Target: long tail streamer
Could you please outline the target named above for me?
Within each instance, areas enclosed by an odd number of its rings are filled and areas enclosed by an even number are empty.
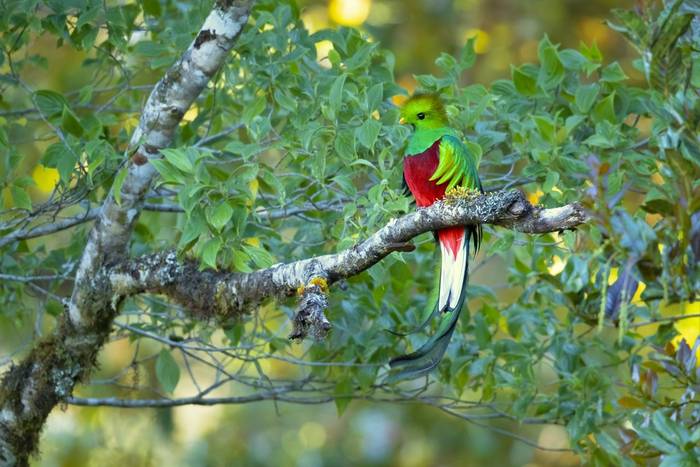
[[[446,242],[440,241],[442,255],[439,291],[435,306],[428,320],[441,312],[443,316],[434,335],[417,350],[409,354],[392,359],[390,365],[392,369],[387,378],[388,383],[406,379],[413,379],[427,374],[438,365],[445,353],[464,305],[468,279],[468,261],[470,244],[473,240],[475,254],[478,249],[481,235],[479,226],[465,228],[455,256]],[[426,325],[427,321],[421,327]]]

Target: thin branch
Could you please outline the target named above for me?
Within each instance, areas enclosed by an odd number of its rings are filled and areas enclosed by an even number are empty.
[[[265,220],[274,220],[286,218],[293,216],[310,212],[319,212],[331,210],[342,206],[342,200],[333,200],[335,201],[322,202],[313,204],[309,203],[298,206],[292,206],[273,209],[268,209],[261,207],[254,210],[253,214]],[[147,211],[158,212],[185,213],[184,209],[180,205],[173,203],[144,203],[143,209]]]
[[[61,280],[65,280],[68,278],[64,275],[45,275],[29,276],[25,276],[6,274],[0,274],[0,281],[19,282],[47,281]]]
[[[660,317],[652,319],[647,321],[629,324],[629,328],[637,328],[657,324],[667,322],[675,322],[687,319],[700,318],[700,313],[690,313],[692,314],[677,315],[664,317]]]
[[[202,406],[243,404],[268,400],[298,404],[306,404],[319,405],[328,403],[334,400],[335,396],[327,395],[322,393],[305,397],[292,396],[288,394],[300,391],[304,392],[319,393],[314,387],[303,391],[302,385],[289,385],[244,396],[204,397],[204,393],[211,392],[211,388],[194,396],[172,399],[168,398],[158,399],[124,399],[113,397],[98,398],[80,397],[72,397],[65,399],[68,404],[79,406],[100,407],[137,408],[152,408],[175,407],[186,405],[198,405]],[[572,452],[567,448],[552,448],[540,445],[524,437],[510,431],[484,423],[484,420],[511,418],[498,412],[483,414],[466,414],[453,409],[447,404],[442,404],[434,400],[432,396],[422,397],[403,396],[389,397],[377,397],[351,393],[340,397],[356,400],[365,400],[374,402],[405,403],[424,403],[440,410],[447,414],[467,421],[483,428],[523,443],[539,450],[555,452]],[[531,420],[531,424],[549,424],[548,420]],[[476,404],[473,408],[488,408],[487,405]]]
[[[493,431],[497,433],[523,443],[539,450],[555,452],[573,452],[572,449],[564,448],[550,448],[537,444],[537,443],[510,431],[486,424],[479,421],[474,418],[449,409],[445,407],[438,407],[444,412],[467,421],[482,428]]]
[[[239,124],[232,125],[216,134],[204,137],[195,143],[194,147],[203,147],[213,143],[225,137],[241,128],[243,125],[239,123]]]
[[[93,220],[97,218],[100,212],[100,207],[93,207],[81,214],[59,220],[55,222],[43,224],[30,228],[24,228],[16,230],[9,234],[0,238],[0,248],[12,242],[29,239],[52,234]]]

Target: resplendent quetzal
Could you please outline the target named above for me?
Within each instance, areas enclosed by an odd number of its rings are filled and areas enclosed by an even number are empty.
[[[450,128],[443,103],[438,96],[429,94],[416,94],[405,102],[401,110],[401,122],[412,126],[414,130],[405,152],[403,176],[409,190],[415,198],[418,207],[426,207],[445,197],[446,191],[459,187],[484,193],[477,171],[478,160],[462,141],[458,132]],[[437,299],[430,317],[441,315],[441,321],[435,334],[415,352],[393,359],[390,363],[392,370],[389,376],[390,381],[420,377],[428,373],[437,366],[444,354],[454,330],[465,301],[468,276],[468,259],[471,242],[476,254],[482,239],[481,225],[440,229],[435,234],[441,249],[441,269]]]

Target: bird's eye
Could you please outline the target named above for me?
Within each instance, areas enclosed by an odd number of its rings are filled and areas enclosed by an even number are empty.
[[[420,120],[423,120],[425,117],[425,113],[421,112],[417,114],[417,118]]]

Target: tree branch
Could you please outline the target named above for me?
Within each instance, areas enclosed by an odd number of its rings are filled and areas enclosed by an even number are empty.
[[[159,150],[170,145],[185,112],[226,60],[235,41],[247,22],[252,0],[218,0],[205,21],[199,33],[182,56],[156,85],[145,104],[138,126],[131,138],[132,155],[121,186],[113,186],[102,206],[92,229],[76,274],[73,292],[68,308],[68,316],[62,318],[54,332],[38,342],[26,357],[4,375],[0,387],[0,465],[27,465],[30,454],[35,451],[42,426],[53,407],[71,394],[74,386],[94,367],[97,354],[109,334],[121,300],[114,300],[110,284],[101,272],[105,266],[117,263],[127,256],[128,243],[146,194],[157,172],[148,160],[159,156]]]
[[[251,1],[247,0],[219,1],[205,21],[199,33],[188,49],[157,84],[152,91],[142,112],[139,124],[131,137],[132,156],[126,169],[127,173],[121,186],[113,188],[104,203],[96,224],[92,230],[76,276],[76,283],[69,308],[69,316],[73,325],[79,326],[91,320],[90,311],[91,290],[84,286],[102,266],[116,263],[125,256],[128,242],[141,209],[144,198],[157,172],[148,159],[160,157],[159,150],[169,146],[184,114],[227,58],[235,40],[247,21]],[[114,188],[120,191],[119,197],[115,197]]]
[[[267,400],[297,404],[318,405],[334,401],[338,396],[311,388],[306,390],[300,385],[287,385],[245,396],[206,397],[199,394],[194,396],[171,399],[143,399],[129,400],[112,397],[96,398],[70,397],[65,401],[71,405],[92,407],[149,408],[175,407],[189,405],[211,406],[225,404],[244,404]],[[349,399],[376,402],[402,404],[410,404],[419,403],[426,404],[442,411],[449,415],[456,417],[543,451],[562,452],[572,452],[570,448],[559,448],[544,446],[513,432],[485,422],[492,420],[515,420],[514,418],[493,408],[487,403],[470,404],[468,409],[458,408],[454,401],[428,396],[413,396],[400,393],[380,396],[353,393],[342,396]],[[532,425],[553,425],[553,421],[543,418],[526,418],[518,421],[523,424]],[[478,413],[468,413],[475,410]]]
[[[408,249],[412,238],[426,232],[459,225],[494,224],[527,233],[543,233],[572,229],[589,219],[579,204],[572,204],[557,208],[547,209],[532,206],[520,191],[512,190],[493,193],[465,199],[446,200],[394,219],[364,241],[342,252],[281,264],[247,274],[208,270],[200,271],[199,264],[192,260],[179,261],[174,251],[161,252],[124,261],[104,272],[114,294],[113,300],[144,292],[164,294],[180,303],[198,318],[227,320],[248,313],[265,300],[298,294],[302,297],[292,338],[303,338],[310,334],[320,338],[328,332],[329,324],[324,315],[325,295],[328,285],[358,274],[369,268],[394,251]]]
[[[25,228],[19,229],[7,235],[0,238],[0,248],[12,242],[39,237],[52,234],[62,230],[68,229],[74,226],[91,221],[98,217],[100,210],[99,208],[91,208],[83,213],[73,216],[61,219],[55,222],[43,224],[30,228]]]

